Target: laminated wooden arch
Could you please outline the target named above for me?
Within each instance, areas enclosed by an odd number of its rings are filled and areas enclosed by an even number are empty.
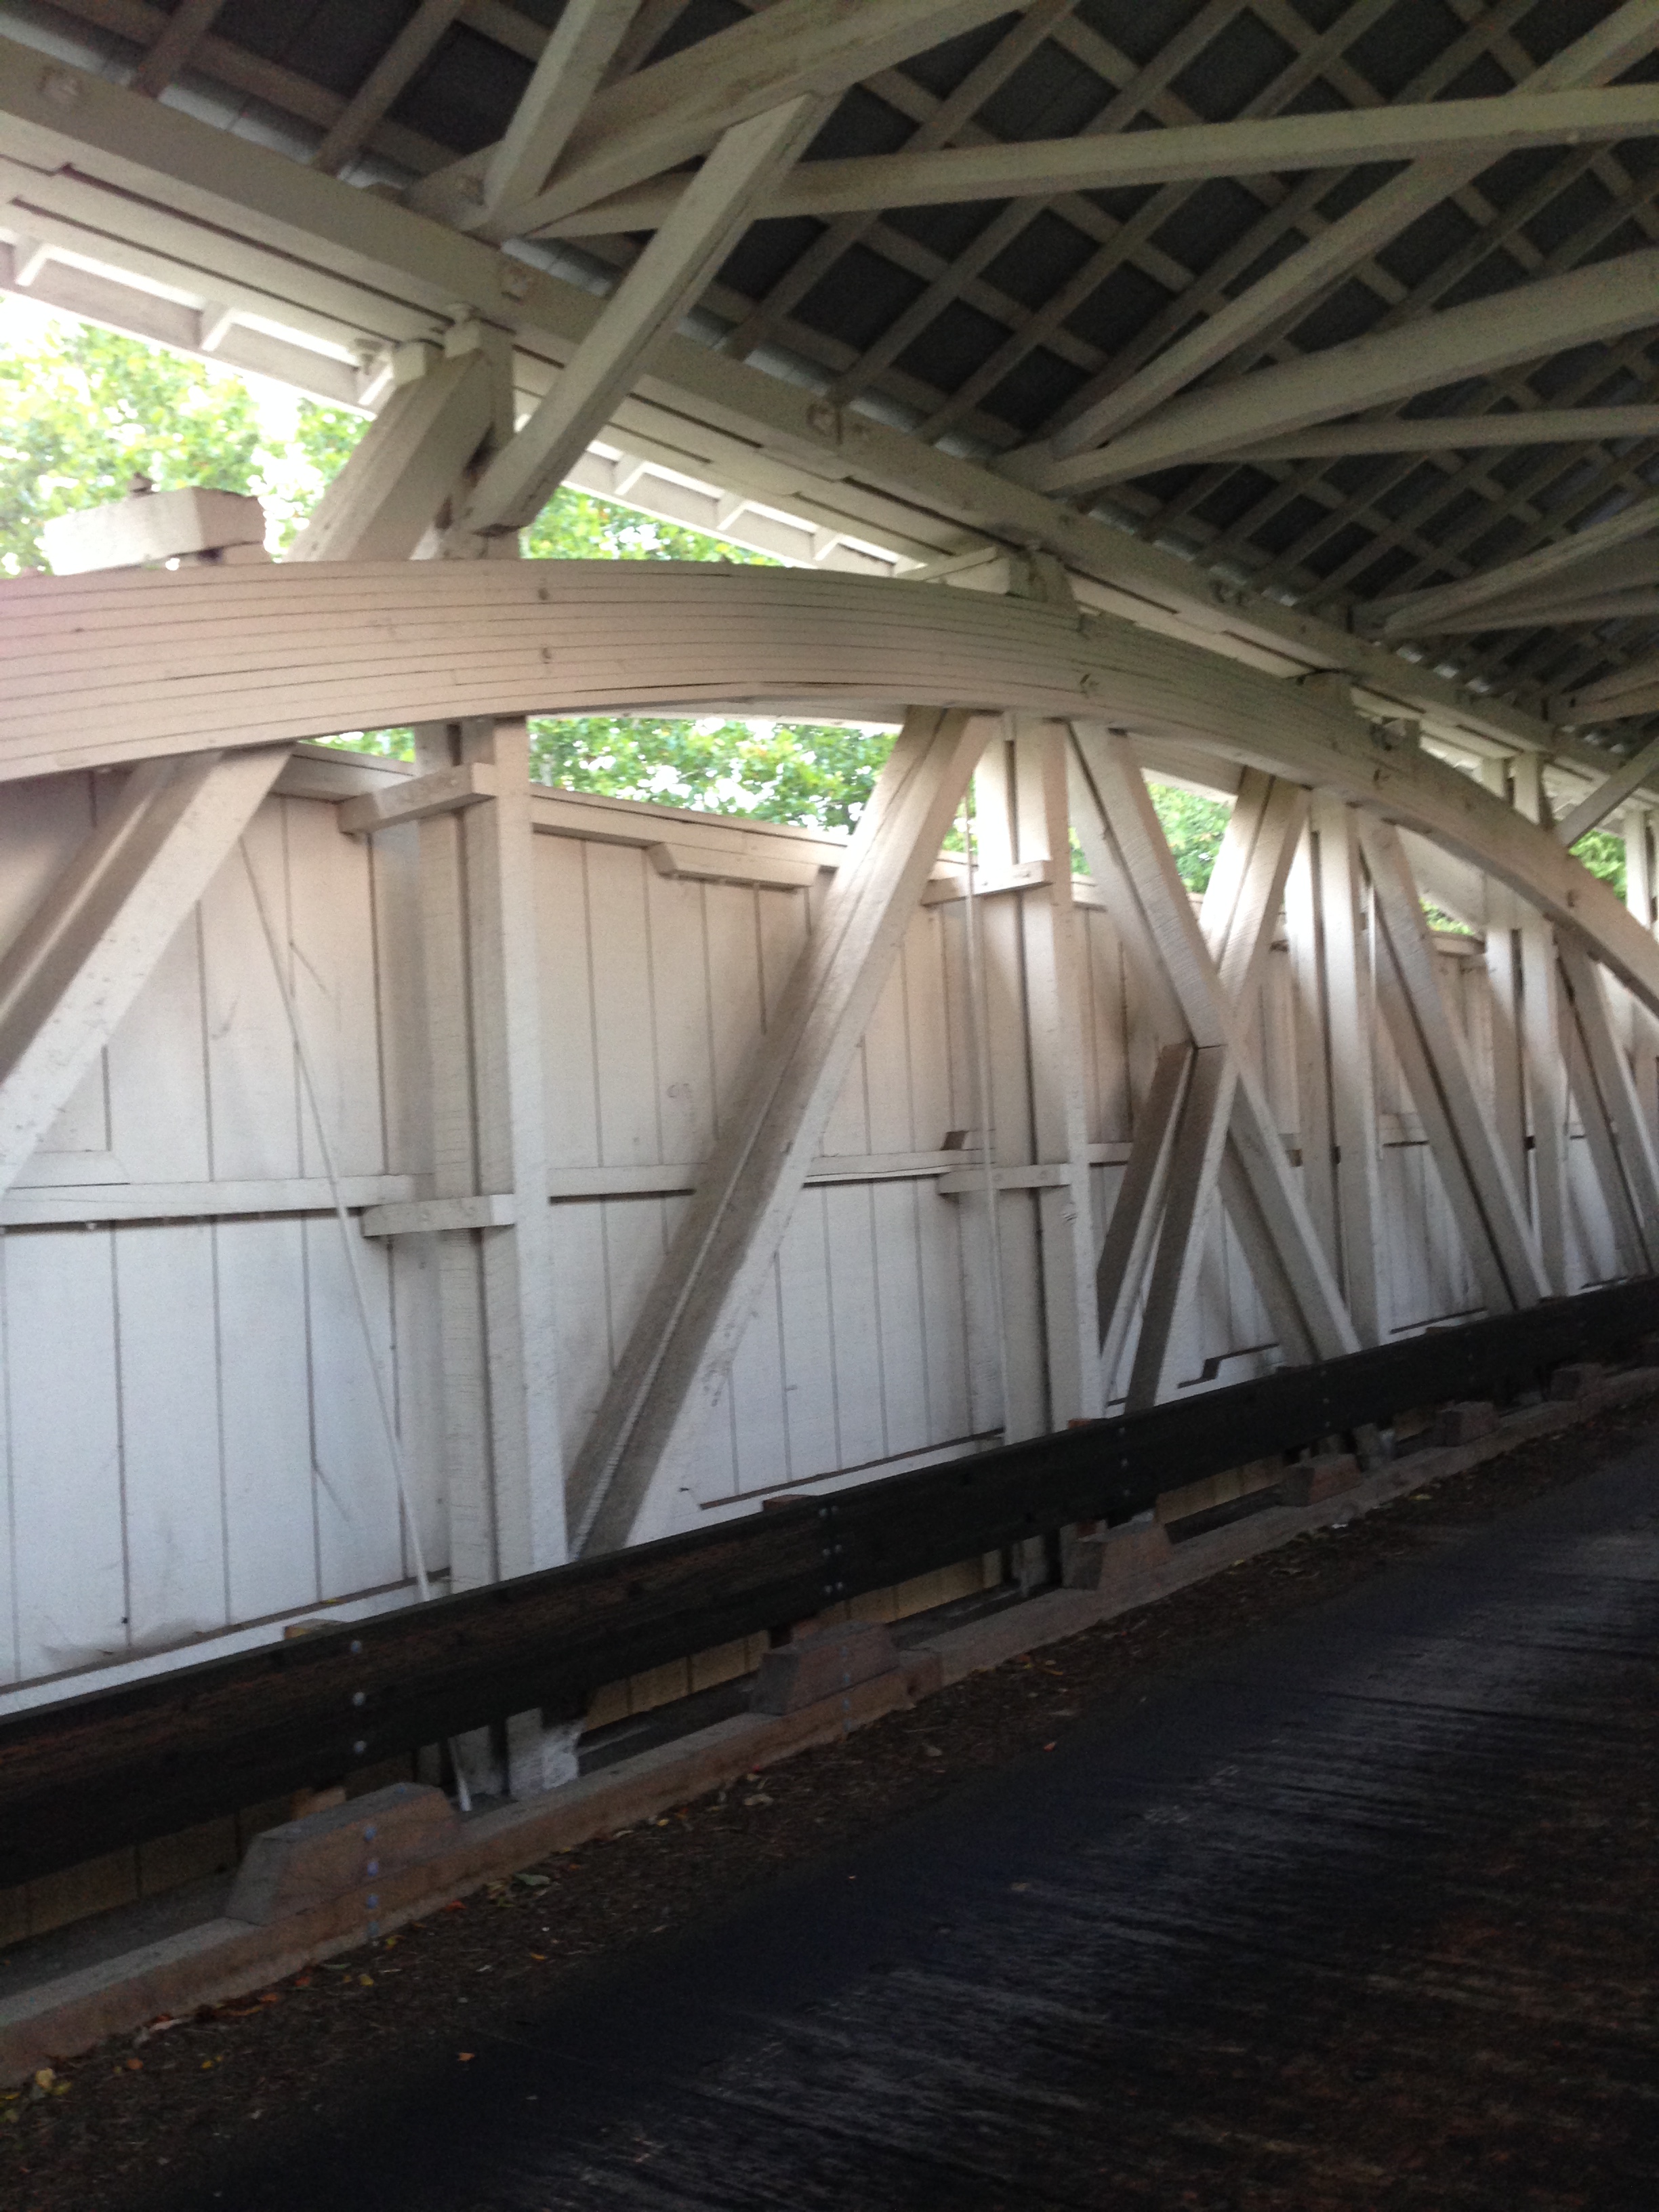
[[[0,643],[8,679],[0,709],[0,779],[313,738],[339,731],[490,714],[787,711],[834,717],[894,715],[912,705],[1093,720],[1139,734],[1194,741],[1232,760],[1326,790],[1427,838],[1507,884],[1583,944],[1659,1014],[1659,945],[1556,838],[1468,778],[1332,699],[1114,618],[1010,599],[799,570],[660,562],[340,562],[20,579],[0,586]]]
[[[654,1534],[673,1455],[718,1396],[858,1039],[963,789],[996,726],[1013,732],[1041,806],[1039,876],[1050,888],[1025,949],[1050,1057],[1063,1060],[1074,1012],[1067,914],[1072,826],[1152,999],[1160,1068],[1101,1250],[1088,1224],[1086,1149],[1059,1079],[1044,1152],[1065,1155],[1044,1321],[1057,1364],[1048,1425],[1097,1412],[1144,1281],[1132,1404],[1167,1395],[1170,1326],[1189,1294],[1206,1213],[1224,1204],[1287,1358],[1332,1358],[1376,1338],[1376,1194],[1363,1180],[1367,1144],[1341,1134],[1343,1107],[1363,1121],[1369,974],[1489,1310],[1516,1310],[1565,1289],[1563,1044],[1625,1273],[1659,1266],[1659,1164],[1601,981],[1603,966],[1659,1017],[1659,944],[1544,824],[1420,748],[1413,729],[1368,722],[1328,689],[1294,684],[1075,605],[816,573],[706,564],[458,561],[292,564],[22,580],[0,588],[0,638],[9,678],[0,714],[0,781],[101,767],[140,766],[57,912],[0,960],[0,1139],[13,1075],[23,1093],[13,1152],[135,989],[179,905],[144,899],[161,875],[195,892],[202,872],[143,866],[150,842],[188,819],[173,785],[207,761],[263,763],[216,833],[233,841],[292,742],[389,724],[518,732],[413,778],[397,798],[402,819],[493,798],[491,865],[507,885],[522,873],[528,714],[763,712],[900,719],[903,729],[593,1422],[568,1469],[571,1538],[591,1550]],[[1505,887],[1543,938],[1525,985],[1527,1096],[1490,1115],[1445,1005],[1404,831]],[[1319,1157],[1334,1163],[1322,1221],[1287,1158],[1248,1041],[1251,1005],[1291,873],[1292,956],[1352,1018]],[[1243,771],[1227,842],[1200,914],[1194,915],[1151,805],[1134,748],[1146,740],[1193,746]],[[101,962],[119,984],[90,992],[66,1048],[52,1044],[52,1005]],[[512,1236],[524,1285],[547,1285],[547,1255],[532,1249],[543,1208],[520,1206]],[[520,1197],[544,1182],[544,1143],[534,1135],[512,1170]],[[1354,927],[1362,878],[1374,922],[1363,959]],[[515,1448],[527,1474],[551,1448],[526,1431]],[[455,1192],[456,1228],[497,1196]],[[541,1323],[523,1334],[524,1375],[533,1377]],[[1528,1097],[1540,1152],[1527,1159]]]

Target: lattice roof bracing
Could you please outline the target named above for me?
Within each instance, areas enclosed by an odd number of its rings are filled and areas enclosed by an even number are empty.
[[[744,26],[775,15],[775,97],[787,93],[789,39],[817,40],[823,118],[768,219],[752,222],[701,294],[698,330],[738,359],[816,384],[830,399],[978,459],[1336,622],[1415,641],[1411,648],[1533,711],[1568,716],[1567,700],[1659,653],[1659,540],[1528,594],[1526,571],[1450,618],[1435,600],[1380,605],[1517,562],[1652,495],[1659,478],[1659,100],[1645,121],[1605,89],[1659,84],[1659,7],[1569,0],[1042,0],[1001,12],[963,0],[568,0],[569,20],[597,19],[581,61],[592,79],[527,200],[498,193],[505,170],[464,165],[518,125],[561,0],[0,0],[0,31],[43,43],[57,33],[95,43],[106,74],[361,185],[403,191],[470,228],[606,284],[634,259],[708,141],[664,131],[658,169],[611,157],[629,129],[648,147],[651,85],[706,94],[690,62],[669,80],[647,74],[703,47],[707,81],[739,84]],[[1491,118],[1432,117],[1403,145],[1386,135],[1395,115],[1469,102],[1539,118],[1530,143],[1480,137]],[[1171,177],[1135,179],[1146,135],[1279,121],[1280,137],[1177,142]],[[1530,339],[1478,304],[1547,287]],[[1371,342],[1417,324],[1436,334],[1405,370]],[[842,22],[869,25],[870,64],[860,76],[832,47]],[[1002,149],[1014,159],[924,172],[921,156]],[[1338,347],[1313,401],[1285,372]],[[1620,741],[1640,736],[1647,694],[1626,690]],[[1100,165],[1060,163],[1054,141],[1095,142]],[[1549,413],[1618,408],[1621,415],[1542,425]],[[515,191],[536,163],[534,139],[517,153]],[[1477,416],[1455,433],[1409,425]]]

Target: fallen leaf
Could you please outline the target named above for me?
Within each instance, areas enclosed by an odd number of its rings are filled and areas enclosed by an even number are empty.
[[[360,1974],[358,1978],[361,1986],[367,1988],[372,1988],[374,1984],[373,1978],[366,1974]]]
[[[311,1986],[313,1978],[310,1972],[295,1978],[294,1986],[297,1989],[304,1989]]]
[[[538,1963],[545,1963],[545,1954],[531,1952],[529,1955],[532,1960]]]
[[[130,2057],[125,2063],[125,2070],[135,2071],[143,2070],[144,2061],[136,2057]]]
[[[475,2053],[469,2051],[459,2051],[457,2058],[462,2063],[468,2063],[473,2059]]]
[[[43,2090],[48,2090],[52,2087],[56,2078],[54,2069],[50,2064],[35,2070],[33,2081],[36,2087]]]

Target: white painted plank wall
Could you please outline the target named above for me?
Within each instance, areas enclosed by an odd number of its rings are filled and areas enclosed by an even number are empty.
[[[313,1185],[309,1210],[203,1216],[198,1199],[145,1222],[74,1225],[15,1227],[0,1237],[0,1680],[28,1681],[409,1583],[412,1571],[335,1224]],[[984,1200],[940,1195],[936,1174],[870,1175],[806,1189],[735,1363],[724,1409],[682,1471],[681,1522],[747,1507],[780,1486],[902,1466],[997,1431],[1004,1412]],[[534,845],[553,1171],[693,1170],[709,1148],[809,927],[816,894],[662,877],[640,847],[562,833]],[[215,884],[58,1126],[30,1180],[197,1185],[320,1177],[323,1169],[281,1000],[240,859]],[[428,1161],[415,830],[348,839],[324,800],[280,797],[262,808],[247,842],[312,1051],[341,1171],[350,1177],[419,1176]],[[1013,899],[984,900],[984,1001],[974,1003],[961,900],[919,910],[825,1133],[826,1164],[942,1151],[951,1131],[977,1141],[975,1053],[989,1066],[994,1157],[1011,1168],[1032,1157]],[[562,1411],[570,1451],[591,1418],[684,1200],[662,1187],[642,1194],[557,1199],[553,1207]],[[428,1565],[441,1571],[447,1540],[436,1408],[435,1240],[411,1236],[362,1244],[376,1357],[391,1379]],[[1475,1286],[1386,1035],[1377,1042],[1391,1330],[1475,1307]],[[1079,1009],[1090,1143],[1127,1147],[1150,1081],[1154,1048],[1143,994],[1105,913],[1085,908],[1086,995]],[[1273,1364],[1270,1327],[1236,1238],[1218,1212],[1176,1371],[1188,1388],[1222,1387]],[[0,819],[0,935],[25,911],[92,820],[101,785],[71,775],[10,786]],[[1036,1194],[1013,1188],[997,1199],[1008,1372],[1017,1402],[1041,1389]],[[1252,1037],[1280,1127],[1300,1142],[1298,1012],[1284,948],[1273,953]],[[1610,1273],[1612,1244],[1582,1139],[1571,1145],[1578,1280]],[[1445,955],[1448,993],[1480,1060],[1491,1038],[1484,964]],[[1121,1164],[1095,1167],[1097,1218],[1107,1218]]]

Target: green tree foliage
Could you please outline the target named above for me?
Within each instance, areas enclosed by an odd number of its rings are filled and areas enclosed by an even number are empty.
[[[1182,880],[1189,890],[1201,892],[1206,888],[1231,811],[1229,802],[1154,782],[1149,787],[1154,807],[1173,853]]]
[[[148,474],[159,489],[204,485],[246,494],[263,489],[258,414],[245,384],[178,356],[91,326],[45,325],[40,333],[13,337],[0,354],[0,572],[10,575],[46,565],[38,536],[44,522],[67,511],[106,503],[124,495],[135,472]]]
[[[1593,874],[1604,880],[1622,900],[1626,890],[1626,851],[1623,839],[1611,832],[1601,829],[1586,834],[1572,847],[1573,855]]]

